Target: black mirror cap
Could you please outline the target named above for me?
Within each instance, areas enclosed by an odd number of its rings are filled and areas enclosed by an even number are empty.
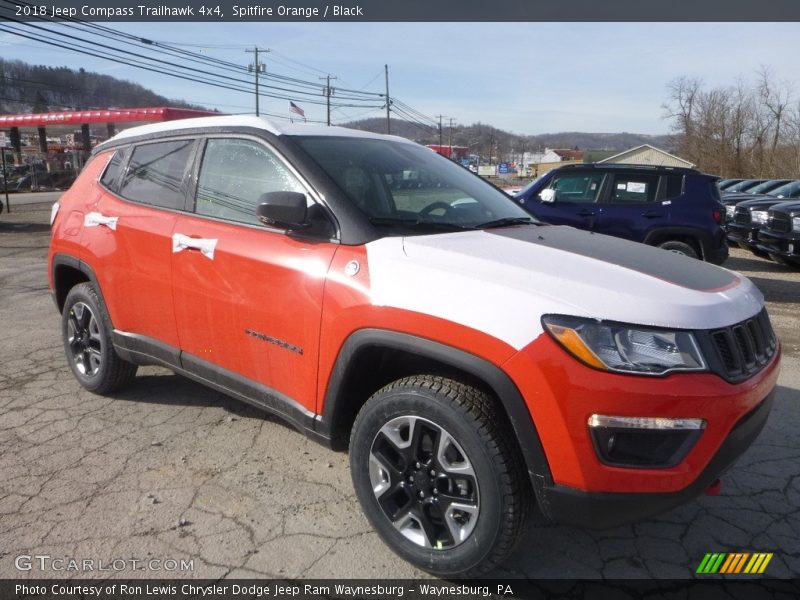
[[[260,222],[266,226],[289,230],[301,229],[309,226],[307,219],[307,200],[305,194],[296,192],[281,191],[264,193],[260,196],[256,214]]]

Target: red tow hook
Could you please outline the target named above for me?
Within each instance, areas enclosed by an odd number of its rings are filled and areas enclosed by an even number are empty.
[[[722,483],[721,479],[717,479],[704,491],[705,495],[712,496],[717,496],[720,492],[722,488]]]

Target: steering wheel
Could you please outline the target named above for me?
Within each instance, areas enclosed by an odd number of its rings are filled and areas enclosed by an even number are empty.
[[[437,201],[420,210],[417,216],[424,217],[429,215],[436,210],[443,209],[445,215],[452,209],[451,205],[443,201]]]

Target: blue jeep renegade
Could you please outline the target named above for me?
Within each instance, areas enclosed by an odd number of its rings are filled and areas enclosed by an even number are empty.
[[[513,197],[523,208],[545,222],[569,226],[641,242],[718,264],[726,261],[728,250],[725,233],[721,226],[724,212],[716,182],[717,177],[686,168],[616,164],[579,164],[561,167],[548,172]]]

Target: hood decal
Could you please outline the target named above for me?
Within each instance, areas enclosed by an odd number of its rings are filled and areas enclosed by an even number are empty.
[[[488,230],[488,233],[578,254],[639,272],[693,290],[713,292],[724,290],[739,283],[739,277],[733,272],[670,252],[666,252],[650,246],[613,237],[590,233],[568,227],[552,226],[540,226],[538,227],[512,227]]]

